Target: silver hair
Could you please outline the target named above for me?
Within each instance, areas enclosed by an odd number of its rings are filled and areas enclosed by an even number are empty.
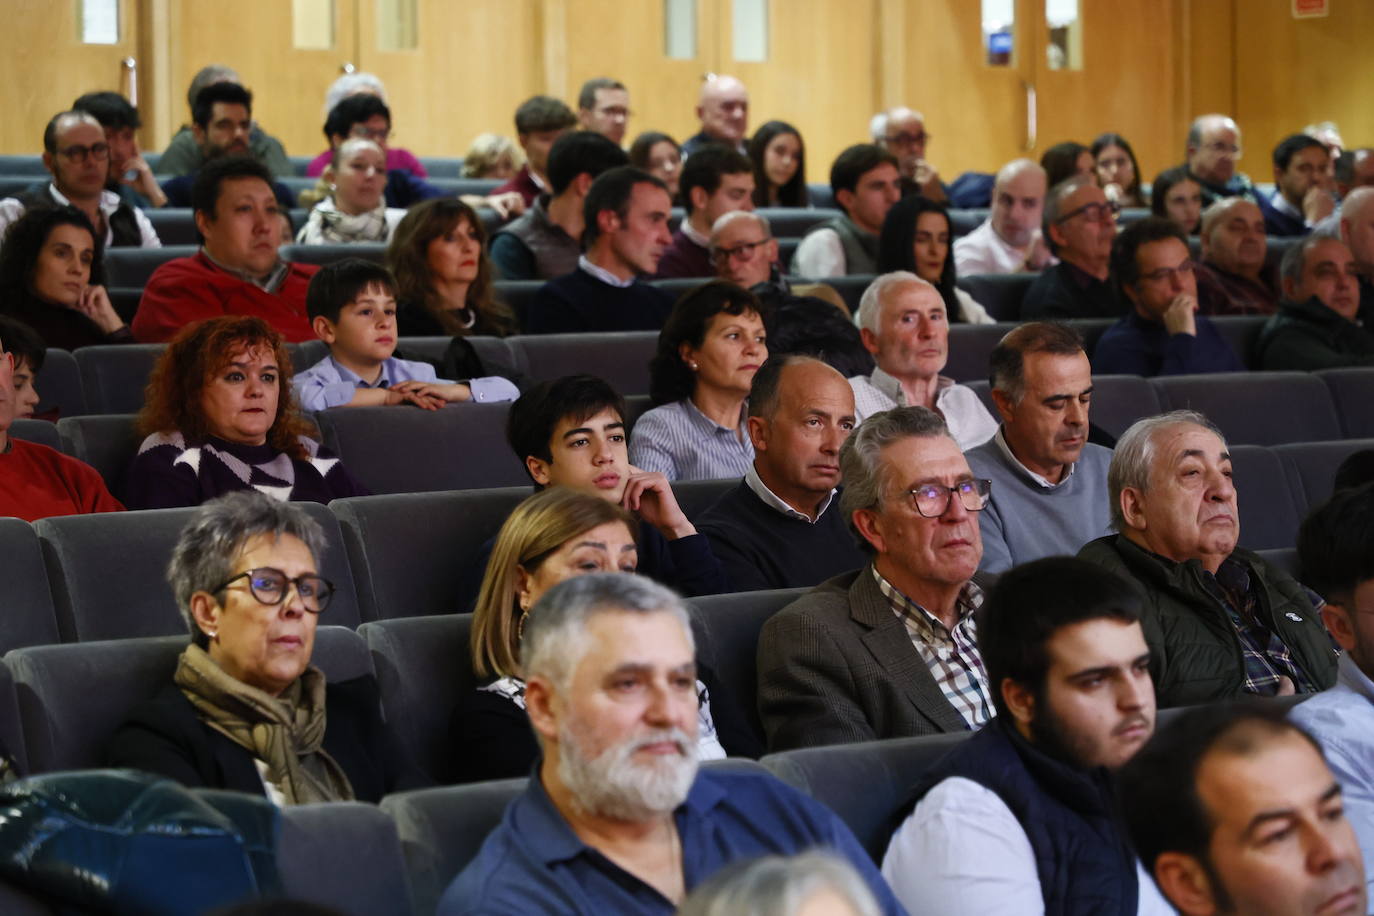
[[[829,890],[844,900],[858,916],[877,916],[881,911],[872,891],[853,865],[833,852],[813,850],[791,856],[770,855],[755,859],[725,870],[693,892],[678,912],[678,916],[795,916],[814,895],[823,890]]]
[[[560,583],[543,595],[530,610],[520,648],[521,671],[526,679],[536,676],[544,677],[560,689],[566,688],[571,677],[587,650],[586,632],[589,621],[598,614],[612,612],[669,613],[682,624],[689,644],[694,646],[689,612],[683,600],[673,591],[640,575],[621,573],[598,573],[573,577]]]
[[[324,114],[326,118],[336,105],[345,98],[363,92],[375,94],[386,104],[387,98],[386,89],[381,79],[373,73],[360,71],[342,75],[332,83],[325,95]]]
[[[711,247],[714,247],[720,235],[734,222],[745,219],[754,220],[760,227],[766,236],[771,236],[771,224],[766,216],[756,211],[742,210],[734,210],[721,215],[712,226],[709,239]]]
[[[894,271],[876,277],[865,290],[861,297],[859,308],[855,319],[858,326],[875,334],[879,331],[881,311],[884,299],[890,291],[909,285],[925,286],[935,290],[932,285],[911,271]]]
[[[191,613],[191,598],[197,591],[209,592],[230,577],[239,554],[249,540],[258,535],[291,536],[303,541],[318,564],[326,547],[322,526],[297,504],[279,501],[252,489],[232,492],[202,504],[181,531],[167,567],[167,578],[193,641],[203,647],[207,641]]]
[[[1311,249],[1322,242],[1335,241],[1345,244],[1338,234],[1322,231],[1309,234],[1296,243],[1291,245],[1284,254],[1280,263],[1280,277],[1284,287],[1284,294],[1288,295],[1287,287],[1289,283],[1296,284],[1301,283],[1305,267],[1307,256]]]
[[[1148,491],[1152,467],[1156,457],[1156,440],[1160,431],[1180,425],[1193,425],[1201,427],[1215,434],[1226,448],[1225,437],[1219,428],[1202,413],[1191,410],[1176,410],[1162,414],[1141,419],[1132,424],[1118,440],[1108,469],[1108,483],[1112,529],[1122,532],[1126,527],[1121,508],[1120,494],[1128,487],[1143,492]]]
[[[939,413],[926,407],[910,406],[894,408],[871,415],[851,434],[842,447],[839,455],[843,484],[839,507],[861,547],[871,551],[871,547],[852,522],[855,510],[875,508],[879,505],[889,484],[887,467],[881,459],[881,451],[892,443],[908,438],[951,437],[947,425]]]

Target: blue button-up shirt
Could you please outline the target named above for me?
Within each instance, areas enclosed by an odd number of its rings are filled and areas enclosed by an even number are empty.
[[[414,380],[442,384],[453,384],[448,380],[436,378],[434,367],[427,363],[390,357],[384,361],[377,382],[370,384],[330,356],[293,377],[291,385],[302,410],[317,411],[347,404],[358,388],[388,388],[401,382]],[[474,402],[515,401],[519,396],[519,390],[513,383],[503,377],[483,377],[467,380]]]
[[[534,913],[633,916],[644,914],[671,916],[677,907],[659,892],[581,841],[557,810],[536,776],[510,806],[475,858],[443,893],[437,916],[523,916]],[[886,914],[904,913],[866,852],[839,818],[821,804],[765,774],[715,771],[700,771],[684,803],[673,814],[681,841],[685,887],[689,891],[729,864],[768,854],[791,854],[822,846],[848,860],[866,880]]]

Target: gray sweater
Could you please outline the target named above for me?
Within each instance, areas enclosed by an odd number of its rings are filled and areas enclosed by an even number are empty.
[[[1086,444],[1070,475],[1058,484],[1047,488],[1006,451],[1000,426],[997,434],[987,442],[964,453],[974,476],[992,480],[990,503],[978,514],[983,548],[980,571],[998,573],[1025,562],[1052,555],[1076,555],[1085,544],[1109,533],[1110,506],[1106,475],[1113,452],[1099,445]]]

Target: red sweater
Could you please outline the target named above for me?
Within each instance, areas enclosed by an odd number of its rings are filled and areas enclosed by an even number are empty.
[[[0,455],[0,515],[17,517],[31,522],[42,518],[100,512],[121,511],[125,508],[109,492],[99,473],[89,465],[46,446],[10,437],[11,450]]]
[[[227,314],[263,317],[291,343],[317,339],[306,313],[306,291],[311,277],[319,268],[315,265],[291,263],[278,293],[269,293],[216,267],[201,251],[192,257],[174,259],[161,265],[150,278],[143,292],[132,326],[133,335],[140,343],[169,341],[181,328],[190,323]]]

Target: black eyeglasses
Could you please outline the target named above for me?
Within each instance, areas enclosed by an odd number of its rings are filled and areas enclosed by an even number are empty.
[[[217,594],[241,578],[247,578],[250,592],[259,603],[274,607],[282,604],[289,593],[288,586],[294,586],[307,611],[318,614],[326,609],[335,591],[334,585],[326,579],[317,575],[305,574],[290,579],[282,570],[269,567],[261,567],[238,573],[211,591]]]
[[[84,162],[90,155],[98,161],[107,160],[111,149],[107,143],[97,143],[89,146],[75,145],[57,151],[59,155],[77,162]]]
[[[948,510],[953,496],[957,493],[963,507],[970,512],[982,510],[986,505],[992,483],[989,479],[970,479],[958,481],[954,486],[931,483],[906,491],[920,515],[927,518],[936,518],[941,516]]]

